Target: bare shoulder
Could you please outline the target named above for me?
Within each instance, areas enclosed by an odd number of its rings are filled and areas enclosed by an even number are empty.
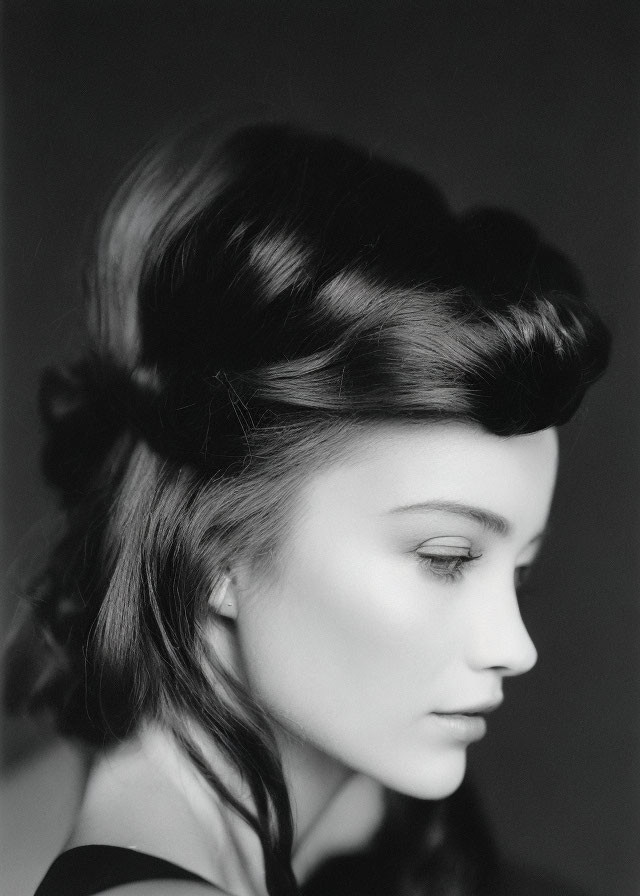
[[[126,884],[109,889],[109,896],[231,896],[233,895],[211,884],[189,881],[159,880],[148,880],[135,883]]]

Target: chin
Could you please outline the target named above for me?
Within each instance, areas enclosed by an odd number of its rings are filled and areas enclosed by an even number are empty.
[[[380,782],[390,789],[400,793],[420,799],[431,800],[438,800],[449,796],[459,788],[464,778],[466,769],[466,752],[462,750],[443,758],[433,759],[429,757],[418,763],[406,763],[396,769],[394,774],[380,778]]]

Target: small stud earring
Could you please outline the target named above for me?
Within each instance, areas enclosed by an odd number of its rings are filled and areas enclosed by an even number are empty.
[[[226,575],[213,591],[209,599],[209,607],[217,614],[232,619],[235,615],[235,601],[233,597],[228,594],[231,583],[230,575]]]

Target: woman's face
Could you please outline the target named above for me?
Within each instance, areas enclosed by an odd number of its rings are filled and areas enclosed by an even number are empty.
[[[501,703],[504,678],[528,671],[536,662],[536,652],[520,616],[515,587],[521,573],[533,562],[548,515],[557,466],[557,440],[554,430],[503,439],[462,423],[441,425],[372,427],[368,438],[345,460],[311,476],[301,495],[301,515],[282,550],[276,574],[270,579],[246,571],[235,579],[237,649],[250,687],[299,746],[349,769],[367,774],[390,788],[422,798],[441,798],[456,789],[464,775],[467,746],[486,732],[482,714]]]

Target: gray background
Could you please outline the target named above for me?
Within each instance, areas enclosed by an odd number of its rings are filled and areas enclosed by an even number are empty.
[[[502,845],[513,854],[566,875],[599,896],[637,896],[639,884],[638,713],[638,351],[639,223],[640,3],[630,2],[418,2],[192,0],[143,2],[15,0],[4,4],[4,150],[5,288],[3,365],[5,389],[4,488],[4,618],[10,621],[16,602],[16,580],[30,550],[42,549],[41,521],[48,501],[37,474],[39,437],[35,398],[39,368],[73,353],[78,324],[79,269],[89,218],[125,161],[169,121],[207,104],[225,121],[237,113],[274,112],[357,140],[424,170],[443,188],[455,209],[483,202],[511,207],[530,218],[580,265],[595,303],[615,330],[615,354],[611,369],[567,433],[552,532],[524,615],[541,654],[537,670],[509,686],[507,706],[492,720],[490,736],[470,754],[489,814]],[[43,744],[30,726],[5,723],[5,766],[10,767]]]

